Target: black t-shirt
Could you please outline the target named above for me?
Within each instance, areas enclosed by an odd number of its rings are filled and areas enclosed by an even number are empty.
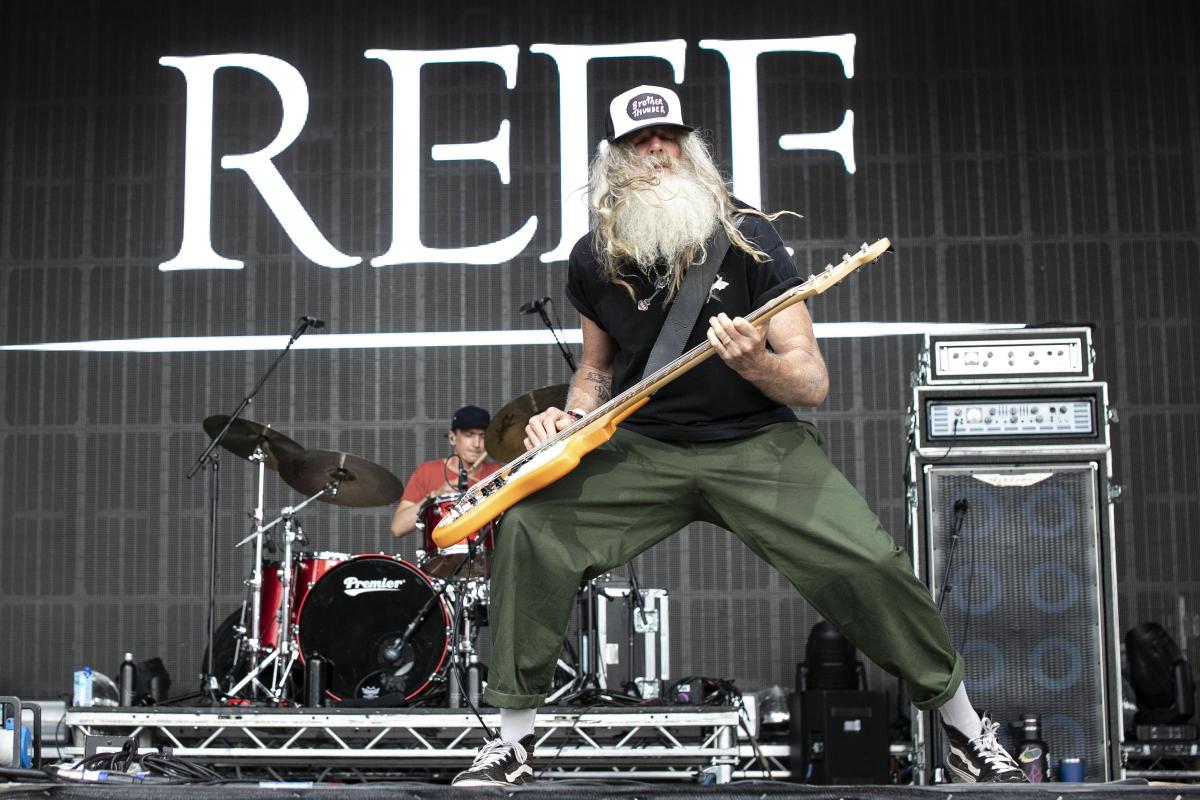
[[[715,355],[658,391],[647,404],[621,424],[632,431],[661,440],[709,441],[737,438],[769,424],[797,419],[789,407],[774,402]],[[566,296],[581,314],[593,321],[617,343],[612,389],[615,396],[639,381],[670,306],[664,307],[665,290],[653,298],[647,311],[640,311],[625,288],[602,279],[589,234],[577,242],[570,255]],[[714,282],[715,290],[702,308],[687,341],[686,350],[705,341],[709,318],[723,311],[732,318],[747,315],[782,291],[784,282],[795,283],[796,270],[778,234],[766,219],[744,214],[739,225],[740,232],[771,258],[761,264],[732,244]],[[640,301],[651,296],[654,288],[636,267],[631,266],[622,273]]]

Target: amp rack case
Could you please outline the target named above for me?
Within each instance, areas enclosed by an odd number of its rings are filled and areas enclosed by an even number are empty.
[[[1063,327],[1059,328],[1033,328],[967,333],[930,333],[925,335],[915,383],[925,385],[1059,382],[1093,380],[1095,355],[1089,327]]]

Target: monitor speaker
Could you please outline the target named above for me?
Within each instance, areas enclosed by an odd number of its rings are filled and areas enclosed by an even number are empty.
[[[884,693],[863,690],[798,690],[792,702],[790,768],[792,781],[826,785],[881,785],[891,783],[887,707]]]

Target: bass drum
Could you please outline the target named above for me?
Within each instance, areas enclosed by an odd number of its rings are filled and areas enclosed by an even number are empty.
[[[333,699],[373,699],[388,695],[401,695],[407,701],[423,693],[440,673],[448,656],[450,619],[448,609],[424,573],[407,562],[385,555],[359,555],[335,566],[322,575],[304,597],[298,614],[301,658],[304,662],[318,656],[327,662],[327,694]],[[401,645],[405,631],[423,614],[409,640]]]

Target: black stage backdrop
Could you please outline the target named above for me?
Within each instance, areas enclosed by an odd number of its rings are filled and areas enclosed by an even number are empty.
[[[247,350],[248,340],[204,339],[185,352],[131,352],[128,340],[159,337],[239,337],[287,334],[302,313],[325,318],[329,327],[308,337],[382,333],[386,338],[293,352],[247,413],[313,448],[340,449],[386,466],[403,479],[418,461],[445,454],[444,432],[452,409],[468,401],[495,409],[528,389],[567,381],[568,368],[550,343],[521,343],[514,332],[541,330],[519,305],[549,295],[567,330],[579,324],[564,298],[561,247],[582,207],[563,191],[602,134],[605,98],[638,82],[674,84],[745,197],[805,215],[779,224],[803,269],[819,268],[848,248],[886,234],[897,243],[896,257],[812,305],[817,322],[1095,322],[1099,377],[1108,381],[1122,420],[1115,430],[1115,468],[1127,495],[1116,508],[1122,626],[1157,619],[1200,658],[1200,416],[1197,405],[1200,88],[1200,15],[1192,2],[823,2],[637,5],[497,3],[139,3],[91,1],[0,4],[0,294],[2,346],[120,340],[114,352],[0,350],[0,691],[31,697],[61,696],[84,663],[112,674],[123,652],[162,657],[183,689],[192,685],[202,651],[208,556],[204,480],[184,477],[205,442],[202,419],[230,411],[268,365],[274,349]],[[743,689],[790,683],[815,612],[728,533],[698,524],[637,559],[643,585],[671,590],[672,672],[735,678]],[[830,453],[900,542],[905,538],[904,418],[918,335],[824,338],[834,392],[813,418],[827,435]],[[249,560],[232,546],[247,531],[255,484],[252,467],[226,454],[221,472],[218,613],[234,607]],[[319,507],[303,514],[314,550],[412,554],[419,543],[388,537],[389,510]],[[300,115],[273,162],[298,209],[279,214],[244,172],[221,158],[265,149],[285,125],[285,107]],[[853,111],[852,157],[827,149],[784,149],[780,136],[836,130]],[[394,52],[502,48],[415,68]],[[271,512],[301,498],[270,473],[266,505]],[[210,107],[202,103],[203,63],[194,56],[221,56]],[[433,145],[484,142],[504,133],[488,160]],[[511,252],[421,253],[499,242],[522,231]],[[586,65],[564,45],[623,45]],[[211,108],[211,149],[184,133]],[[812,36],[842,47],[855,35],[852,57],[831,55]],[[462,331],[467,339],[437,344],[431,334]],[[245,262],[241,269],[210,269],[220,258]]]

